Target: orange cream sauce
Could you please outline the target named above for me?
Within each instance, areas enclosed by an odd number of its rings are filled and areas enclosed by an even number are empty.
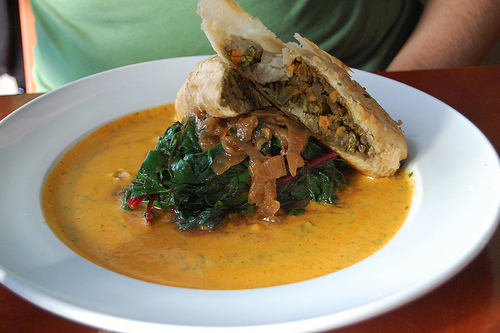
[[[121,191],[127,187],[150,149],[154,149],[157,139],[174,120],[172,104],[132,114],[105,125],[73,147],[57,164],[49,176],[43,191],[43,208],[47,222],[56,235],[75,252],[101,266],[127,276],[155,283],[181,287],[208,289],[240,289],[273,286],[301,281],[331,273],[361,261],[379,249],[392,238],[404,222],[410,208],[413,188],[408,174],[401,173],[394,177],[374,180],[354,172],[347,177],[351,187],[343,187],[339,193],[339,206],[312,203],[308,206],[306,215],[290,216],[281,224],[241,218],[211,232],[179,232],[168,213],[158,212],[152,226],[145,226],[142,217],[142,210],[123,212],[120,208]]]

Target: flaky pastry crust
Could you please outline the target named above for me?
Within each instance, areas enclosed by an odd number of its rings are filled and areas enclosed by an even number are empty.
[[[271,92],[267,97],[285,113],[299,121],[309,129],[313,135],[334,150],[353,167],[363,174],[376,178],[393,175],[400,166],[400,161],[407,157],[407,143],[398,122],[394,121],[387,113],[349,74],[350,69],[338,59],[321,50],[313,43],[297,34],[294,36],[300,44],[294,43],[284,43],[263,25],[261,21],[245,12],[237,3],[229,0],[200,0],[197,10],[203,21],[202,27],[216,52],[227,65],[236,68],[240,74],[251,80],[256,85]],[[349,122],[354,122],[357,136],[363,136],[363,144],[358,142],[354,151],[339,144],[340,140],[336,136],[334,127],[321,127],[321,118],[326,116],[335,118],[333,114],[313,113],[302,105],[295,102],[280,103],[269,87],[276,82],[292,82],[292,78],[298,74],[290,68],[296,68],[296,64],[305,64],[315,76],[319,76],[328,88],[333,104],[337,103],[339,108],[348,112]],[[204,88],[195,93],[180,93],[182,98],[177,102],[180,111],[196,105],[214,116],[232,117],[235,111],[224,109],[214,103],[199,100],[198,94],[208,94],[204,99],[211,100],[212,89],[220,88],[219,82],[220,76],[212,75],[209,66],[196,69],[197,74],[192,74],[187,80],[193,82],[193,75],[206,75]],[[235,61],[234,52],[246,54],[250,48],[253,51],[258,50],[255,63],[250,63],[247,67]],[[368,153],[362,153],[360,146],[369,148]],[[218,71],[225,67],[219,64]]]

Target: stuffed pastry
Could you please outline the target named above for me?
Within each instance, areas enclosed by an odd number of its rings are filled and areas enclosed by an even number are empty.
[[[175,106],[178,119],[182,120],[185,114],[192,108],[208,111],[212,117],[228,118],[235,117],[241,114],[247,113],[270,105],[268,101],[260,94],[255,90],[254,85],[250,80],[240,75],[237,69],[223,61],[216,55],[198,63],[195,70],[191,73],[179,91],[175,102]]]
[[[316,138],[335,151],[353,167],[363,174],[373,177],[383,177],[393,175],[407,155],[407,144],[399,123],[394,121],[387,113],[356,81],[352,80],[349,73],[350,69],[338,59],[321,50],[313,43],[297,34],[294,35],[300,45],[296,43],[284,43],[263,25],[261,21],[247,13],[235,2],[228,0],[200,0],[197,13],[202,17],[202,28],[220,58],[216,59],[220,76],[211,75],[211,69],[200,65],[197,69],[198,75],[206,75],[206,83],[199,91],[200,96],[206,94],[200,90],[221,89],[222,76],[227,76],[232,71],[251,82],[244,83],[246,88],[251,89],[253,84],[255,89],[266,101],[258,97],[254,103],[245,98],[242,108],[224,104],[219,90],[216,95],[217,103],[213,105],[200,103],[195,96],[183,96],[183,110],[198,106],[214,116],[231,117],[266,102],[277,108],[306,127]],[[238,87],[229,92],[232,93],[242,88]],[[226,69],[221,61],[227,64]],[[191,93],[197,90],[191,88]]]

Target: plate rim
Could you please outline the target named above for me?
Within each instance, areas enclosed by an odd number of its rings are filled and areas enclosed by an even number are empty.
[[[385,306],[372,308],[370,303],[361,315],[354,315],[337,318],[335,324],[331,322],[335,315],[327,314],[307,319],[277,323],[269,323],[244,327],[237,325],[229,325],[202,327],[206,329],[221,329],[248,328],[273,329],[286,327],[295,330],[299,327],[306,329],[325,329],[336,328],[366,319],[403,305],[431,291],[444,283],[457,273],[478,255],[480,251],[484,248],[498,226],[500,214],[500,207],[499,205],[491,220],[497,219],[489,224],[489,228],[484,230],[483,237],[480,243],[465,256],[455,263],[455,267],[450,267],[431,281],[426,281],[423,286],[416,285],[413,291],[407,293],[407,298],[403,301],[397,297],[393,300],[385,301]],[[127,329],[132,327],[136,328],[145,325],[152,329],[171,327],[178,329],[200,329],[200,326],[175,325],[171,326],[167,325],[117,317],[113,319],[109,314],[102,314],[74,304],[67,304],[63,299],[54,299],[54,295],[49,295],[27,280],[8,269],[0,261],[0,280],[6,287],[27,300],[51,312],[86,325],[97,326],[110,329],[117,327]],[[96,74],[76,81],[41,96],[27,103],[3,119],[0,123],[0,129],[4,128],[11,121],[21,117],[32,108],[36,108],[38,104],[49,103],[69,89],[78,89],[80,85],[95,81],[100,82],[102,78],[111,76],[129,71],[135,71],[145,67],[163,66],[167,64],[188,63],[194,64],[207,56],[193,56],[160,60],[127,66]],[[355,80],[371,77],[373,79],[391,83],[409,90],[445,107],[451,114],[476,130],[475,134],[480,136],[488,150],[492,150],[496,156],[497,170],[499,163],[496,151],[484,134],[471,122],[457,111],[435,98],[412,87],[391,79],[358,70],[353,70]],[[86,314],[84,321],[74,316],[76,311],[81,315],[83,310]],[[108,327],[105,321],[111,319],[112,327]],[[287,289],[287,285],[269,288]],[[310,279],[302,284],[307,285],[312,283]],[[68,307],[71,311],[65,311],[64,306]],[[93,325],[101,322],[105,325]],[[0,147],[0,157],[2,152]]]

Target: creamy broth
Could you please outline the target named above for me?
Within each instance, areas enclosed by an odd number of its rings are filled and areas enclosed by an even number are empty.
[[[350,186],[340,189],[338,206],[311,203],[304,215],[287,217],[284,223],[272,223],[246,218],[236,218],[226,225],[211,232],[183,232],[178,230],[169,213],[157,212],[152,226],[145,226],[141,209],[126,213],[120,209],[121,192],[127,187],[150,149],[154,149],[157,139],[174,120],[173,105],[165,105],[129,115],[102,127],[80,142],[66,154],[50,174],[43,190],[43,208],[47,222],[56,235],[75,252],[98,265],[127,276],[155,283],[188,288],[215,289],[240,289],[273,286],[301,281],[331,273],[363,260],[384,246],[395,234],[404,222],[410,208],[413,188],[409,175],[401,173],[393,177],[373,180],[354,172],[347,175]]]

